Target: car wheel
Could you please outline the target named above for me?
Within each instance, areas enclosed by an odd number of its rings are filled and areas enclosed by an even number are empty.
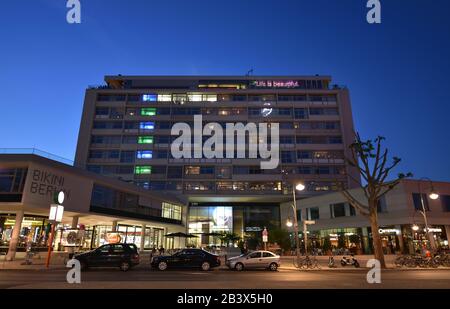
[[[130,268],[130,263],[128,262],[122,262],[120,266],[120,269],[125,272],[126,270],[127,272]]]
[[[359,268],[360,266],[358,262],[354,262],[356,263],[354,264],[355,268]]]
[[[210,269],[210,263],[205,261],[205,263],[204,261],[201,265],[201,269],[204,271],[209,271]]]
[[[158,263],[158,269],[162,271],[166,270],[168,266],[166,262],[162,261]]]
[[[244,269],[244,265],[241,263],[237,263],[235,266],[235,270],[240,271],[242,271]]]
[[[275,263],[271,263],[269,266],[269,270],[272,271],[277,271],[278,265]]]

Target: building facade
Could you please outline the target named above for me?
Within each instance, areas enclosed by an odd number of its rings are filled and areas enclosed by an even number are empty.
[[[157,247],[174,248],[185,246],[179,239],[165,237],[169,233],[186,231],[187,201],[184,197],[172,194],[170,196],[146,190],[111,178],[96,174],[34,154],[0,154],[0,250],[8,253],[8,259],[13,259],[16,251],[24,251],[27,243],[31,242],[34,250],[46,250],[50,229],[49,215],[50,205],[54,203],[54,194],[62,190],[65,194],[64,213],[61,223],[57,225],[54,250],[64,251],[68,248],[77,246],[78,250],[95,248],[114,239],[121,242],[134,243],[141,250]]]
[[[220,231],[228,231],[244,236],[248,233],[260,233],[264,226],[280,227],[279,203],[290,198],[293,183],[301,180],[306,184],[305,196],[334,191],[336,180],[350,188],[356,185],[351,179],[358,178],[357,171],[345,164],[344,157],[353,138],[354,131],[348,89],[331,85],[331,78],[327,76],[154,76],[105,76],[106,86],[87,88],[74,165],[93,172],[130,182],[148,190],[181,193],[189,198],[191,211],[188,217],[189,232],[206,235]],[[229,158],[225,152],[222,158],[195,157],[191,158],[175,158],[171,151],[171,143],[179,136],[171,135],[171,128],[178,123],[185,123],[194,130],[194,115],[202,115],[202,126],[214,122],[225,128],[227,123],[279,125],[279,165],[272,169],[261,169],[261,157]],[[245,147],[247,153],[253,142],[247,137]],[[203,243],[211,242],[213,237],[201,237]],[[210,137],[203,134],[202,142]],[[259,218],[256,222],[248,218]]]
[[[424,216],[420,213],[423,201],[429,227],[432,232],[436,247],[447,248],[450,235],[450,183],[412,180],[402,180],[396,188],[385,195],[380,201],[378,208],[378,219],[382,241],[383,249],[386,254],[395,253],[413,253],[425,247],[430,248],[430,242],[425,232]],[[298,220],[312,220],[316,223],[308,226],[308,246],[324,251],[334,250],[338,251],[349,250],[355,253],[372,253],[371,242],[371,230],[369,220],[349,204],[341,193],[337,192],[318,196],[297,200]],[[281,203],[281,220],[285,222],[293,217],[293,210],[290,203]],[[362,189],[351,189],[352,195],[364,204],[367,204]],[[431,190],[440,195],[436,200],[430,199]],[[304,248],[303,231],[300,231],[299,236]],[[293,242],[293,227],[289,228],[284,225],[289,231]]]

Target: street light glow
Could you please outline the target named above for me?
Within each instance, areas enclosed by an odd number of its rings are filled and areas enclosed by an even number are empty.
[[[297,189],[295,190],[302,191],[305,189],[305,185],[301,183],[297,184],[295,188]]]
[[[412,230],[417,231],[419,230],[419,226],[415,224],[412,226]]]
[[[289,217],[286,222],[286,226],[288,227],[292,227],[293,225],[293,223],[291,219]]]
[[[433,192],[432,191],[429,195],[429,197],[430,199],[435,200],[439,198],[439,195],[437,193]]]

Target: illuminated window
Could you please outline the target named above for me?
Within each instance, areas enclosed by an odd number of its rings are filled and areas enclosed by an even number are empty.
[[[158,97],[156,94],[144,94],[142,97],[142,101],[147,102],[156,102]]]
[[[151,174],[152,170],[152,167],[150,166],[135,166],[135,174]]]
[[[186,166],[185,169],[185,174],[188,175],[199,175],[200,173],[200,167],[198,166]]]
[[[187,98],[186,94],[173,94],[173,102],[176,104],[184,104],[184,103],[187,99]]]
[[[220,109],[218,112],[219,115],[227,116],[230,115],[230,110],[224,109]]]
[[[137,151],[136,155],[137,159],[152,159],[153,155],[152,151],[150,150],[140,150],[142,151]]]
[[[188,96],[188,100],[194,102],[198,102],[202,101],[202,95],[200,94],[189,94]]]
[[[217,100],[217,95],[215,94],[206,94],[208,95],[203,95],[203,101],[214,102],[218,101]]]
[[[138,144],[153,144],[154,139],[153,136],[139,136],[138,139]]]
[[[177,205],[164,202],[162,204],[162,217],[167,218],[178,220],[181,220],[182,218],[182,207],[178,205]]]
[[[152,116],[156,115],[156,108],[141,108],[141,115],[144,116]]]
[[[164,102],[168,102],[172,101],[172,97],[171,94],[159,94],[158,97],[158,101]]]
[[[155,126],[154,122],[140,122],[140,129],[143,130],[154,130]]]

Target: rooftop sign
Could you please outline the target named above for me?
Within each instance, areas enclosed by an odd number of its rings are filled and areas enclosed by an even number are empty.
[[[299,81],[291,80],[255,80],[257,81],[252,81],[250,82],[250,86],[257,88],[297,88],[301,87]]]

